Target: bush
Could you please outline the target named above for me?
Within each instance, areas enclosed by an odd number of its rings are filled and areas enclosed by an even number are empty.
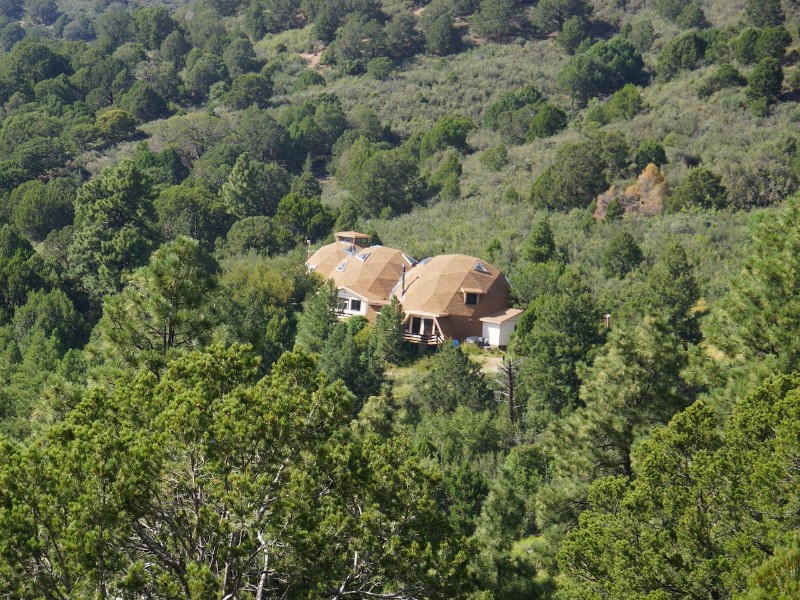
[[[709,209],[716,209],[723,208],[727,203],[727,191],[721,182],[721,178],[707,169],[701,167],[691,170],[677,188],[668,202],[669,210],[676,211],[693,206]]]
[[[603,257],[602,263],[605,274],[609,277],[614,277],[621,278],[634,269],[641,263],[643,257],[641,249],[636,241],[631,234],[626,231],[622,231],[613,236],[609,242]]]
[[[545,103],[531,122],[527,134],[526,140],[529,142],[539,138],[544,138],[552,136],[566,128],[568,121],[567,114],[559,108]]]
[[[495,147],[486,150],[480,155],[479,162],[491,171],[500,171],[508,162],[509,157],[507,148],[503,143]]]
[[[660,166],[666,163],[667,159],[664,147],[659,141],[649,139],[642,142],[635,152],[634,157],[634,166],[637,171],[641,171],[645,169],[649,163]]]
[[[696,69],[702,63],[707,45],[705,40],[693,30],[673,39],[663,50],[658,65],[658,73],[669,80],[681,71]]]
[[[367,75],[374,79],[382,81],[388,79],[394,69],[394,63],[390,58],[381,56],[372,59],[368,62],[366,67]]]
[[[780,61],[775,58],[769,57],[760,61],[754,68],[750,76],[748,86],[746,92],[748,99],[752,102],[764,101],[768,104],[774,103],[777,99],[780,93],[783,81],[783,70]]]

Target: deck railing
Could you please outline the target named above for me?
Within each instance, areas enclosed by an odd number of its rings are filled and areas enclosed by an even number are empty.
[[[408,342],[416,343],[422,345],[434,346],[435,345],[441,345],[444,340],[439,334],[431,334],[427,335],[404,332],[403,339]]]

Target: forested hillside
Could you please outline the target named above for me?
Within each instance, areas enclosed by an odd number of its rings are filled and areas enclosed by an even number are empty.
[[[800,597],[800,129],[800,4],[795,0],[230,0],[0,0],[0,597],[16,599],[468,598],[478,600],[649,598],[784,599]],[[436,353],[402,342],[402,307],[394,301],[371,323],[358,316],[340,322],[336,288],[306,270],[307,240],[315,246],[351,229],[421,259],[442,253],[474,254],[510,277],[514,306],[524,311],[507,351],[491,355],[499,369],[481,369],[486,351],[446,343]]]

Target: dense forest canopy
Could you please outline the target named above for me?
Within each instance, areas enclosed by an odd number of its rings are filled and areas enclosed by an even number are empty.
[[[800,444],[800,280],[800,5],[794,0],[92,0],[0,0],[0,596],[17,599],[470,598],[474,600],[645,598],[796,598],[800,593]],[[510,276],[514,306],[523,311],[506,353],[447,343],[435,352],[403,342],[403,306],[394,300],[371,322],[360,316],[341,321],[336,287],[306,269],[307,249],[351,229],[417,258],[460,253],[479,257]]]

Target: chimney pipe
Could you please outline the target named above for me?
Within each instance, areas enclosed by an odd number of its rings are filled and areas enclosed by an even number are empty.
[[[406,266],[404,265],[402,266],[401,283],[401,298],[404,296],[405,292],[405,282]]]

